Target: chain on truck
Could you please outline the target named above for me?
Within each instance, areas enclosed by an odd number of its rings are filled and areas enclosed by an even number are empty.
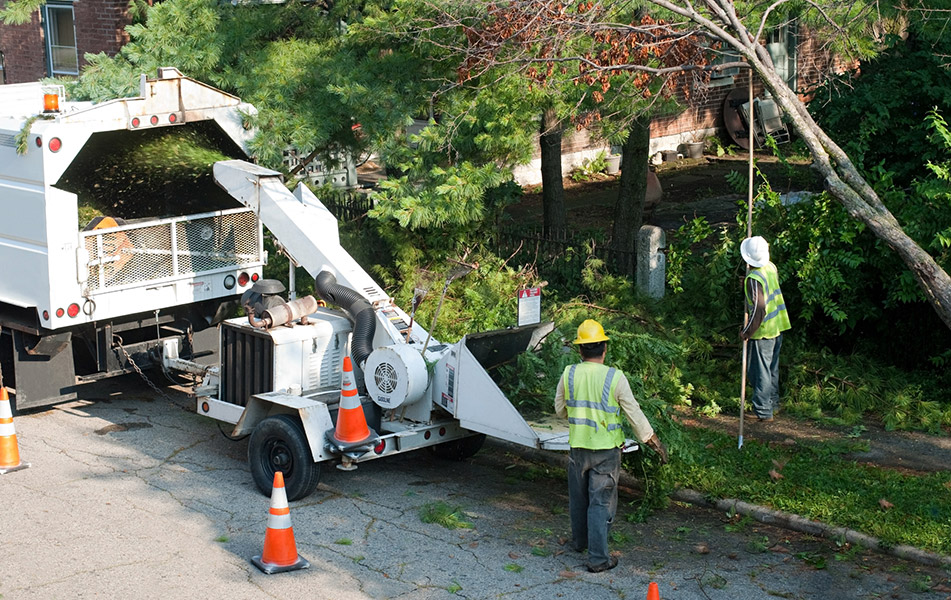
[[[0,356],[5,384],[14,389],[18,410],[72,399],[82,384],[149,366],[198,374],[203,380],[195,390],[197,412],[228,426],[233,438],[248,436],[248,461],[256,486],[269,495],[275,471],[283,471],[289,499],[303,498],[314,490],[326,463],[348,471],[365,461],[425,447],[450,458],[464,458],[476,453],[487,435],[535,448],[567,449],[567,428],[527,423],[494,382],[488,371],[537,343],[552,327],[548,324],[469,334],[455,344],[440,343],[398,306],[340,244],[337,220],[304,184],[289,192],[281,174],[246,161],[251,131],[243,126],[254,108],[235,97],[184,76],[172,68],[160,68],[155,79],[140,78],[140,96],[97,103],[60,103],[41,118],[33,117],[44,90],[38,83],[0,88],[0,203],[6,218],[0,221],[0,261],[9,267],[0,290]],[[87,172],[111,168],[96,161],[111,148],[146,138],[152,128],[197,127],[231,159],[217,161],[206,178],[196,179],[188,195],[206,209],[193,214],[168,214],[167,189],[136,189],[130,202],[166,208],[162,216],[125,221],[107,214],[80,232],[77,194],[67,185]],[[281,282],[261,279],[264,224],[291,259],[313,276],[321,303],[311,296],[287,301]],[[340,409],[344,357],[351,357],[359,400],[371,434],[357,443],[344,443],[333,435]],[[228,303],[241,300],[245,317],[226,319]],[[17,137],[30,119],[25,153],[17,152]],[[199,340],[213,340],[203,349]]]

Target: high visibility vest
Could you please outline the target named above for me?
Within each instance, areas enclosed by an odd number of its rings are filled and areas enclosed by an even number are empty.
[[[747,277],[760,283],[766,298],[764,318],[757,330],[751,335],[751,339],[771,339],[777,337],[781,332],[792,328],[780,287],[777,268],[773,263],[768,262],[761,267],[751,270]],[[744,281],[744,290],[748,307],[753,304],[749,294],[748,284]]]
[[[615,448],[623,445],[624,439],[620,406],[614,397],[614,393],[621,375],[618,370],[593,361],[567,366],[563,375],[569,425],[569,443],[571,447],[595,450]]]

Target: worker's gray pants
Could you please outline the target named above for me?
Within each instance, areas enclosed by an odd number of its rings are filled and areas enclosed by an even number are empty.
[[[602,450],[590,450],[572,447],[568,467],[569,493],[569,509],[572,531],[572,545],[577,550],[588,549],[588,564],[592,566],[602,565],[608,562],[608,534],[616,512],[618,493],[617,483],[619,477],[621,450],[617,448]]]
[[[779,406],[779,358],[782,340],[781,334],[775,338],[750,340],[751,348],[748,373],[753,392],[752,399],[753,412],[757,417],[762,419],[771,418]]]

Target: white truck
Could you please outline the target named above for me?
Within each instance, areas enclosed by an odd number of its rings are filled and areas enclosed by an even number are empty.
[[[130,183],[124,190],[116,182],[128,157],[167,133],[193,132],[217,145],[224,157],[245,157],[252,132],[244,126],[253,107],[226,93],[186,77],[173,68],[161,68],[155,79],[140,78],[140,96],[94,104],[63,101],[62,90],[35,83],[0,86],[0,309],[0,365],[4,384],[11,389],[17,410],[73,399],[80,385],[158,363],[163,340],[177,338],[183,356],[193,357],[215,349],[214,335],[207,349],[196,348],[195,337],[227,316],[227,306],[258,280],[265,260],[261,223],[252,211],[234,201],[213,182],[210,172],[181,186],[137,184],[136,173],[123,173]],[[82,229],[77,208],[91,201],[111,208],[96,228]],[[99,198],[119,187],[122,197]]]
[[[213,163],[213,186],[198,186],[189,194],[220,209],[202,214],[166,216],[123,224],[102,220],[99,229],[79,231],[76,195],[57,184],[97,134],[121,131],[123,140],[143,127],[179,126],[203,121],[241,150],[251,134],[243,128],[241,115],[255,110],[231,96],[184,77],[173,69],[161,69],[156,80],[142,80],[141,97],[91,105],[71,106],[29,127],[27,154],[16,154],[14,140],[26,117],[0,122],[0,149],[0,204],[12,220],[0,221],[0,260],[8,266],[0,292],[0,322],[6,354],[4,384],[13,376],[20,408],[70,398],[76,385],[147,363],[203,376],[195,392],[197,413],[233,425],[232,438],[249,436],[248,459],[255,484],[269,495],[275,471],[282,470],[289,500],[303,498],[316,488],[323,463],[351,471],[361,462],[426,447],[449,457],[464,458],[478,451],[487,435],[536,448],[567,449],[567,427],[527,423],[486,371],[534,345],[553,328],[550,323],[468,335],[454,344],[440,343],[401,309],[340,244],[337,220],[305,185],[289,191],[279,173],[236,158]],[[329,308],[309,297],[288,301],[280,297],[280,282],[260,279],[262,222],[277,239],[285,252],[315,278],[317,292]],[[342,439],[335,433],[341,406],[344,360],[352,356],[360,411],[371,433],[363,440]],[[218,365],[198,364],[192,331],[217,324]],[[223,319],[219,303],[241,293],[246,317]],[[161,190],[140,190],[148,203],[161,201]],[[92,366],[92,373],[79,372],[80,364]]]

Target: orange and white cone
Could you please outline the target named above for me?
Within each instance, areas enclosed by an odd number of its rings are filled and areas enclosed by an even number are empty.
[[[311,564],[298,554],[289,512],[289,508],[282,471],[277,471],[274,476],[269,514],[265,536],[264,546],[262,554],[251,559],[252,563],[265,573],[269,574],[309,568]]]
[[[336,428],[329,436],[334,444],[342,451],[366,444],[377,438],[377,434],[368,427],[365,414],[359,399],[354,377],[351,359],[348,355],[344,360],[340,398],[337,416]]]
[[[650,582],[648,591],[647,596],[647,600],[660,600],[658,585],[656,582]]]
[[[8,393],[5,387],[0,386],[0,475],[30,467],[29,463],[23,463],[20,459],[11,406]]]

